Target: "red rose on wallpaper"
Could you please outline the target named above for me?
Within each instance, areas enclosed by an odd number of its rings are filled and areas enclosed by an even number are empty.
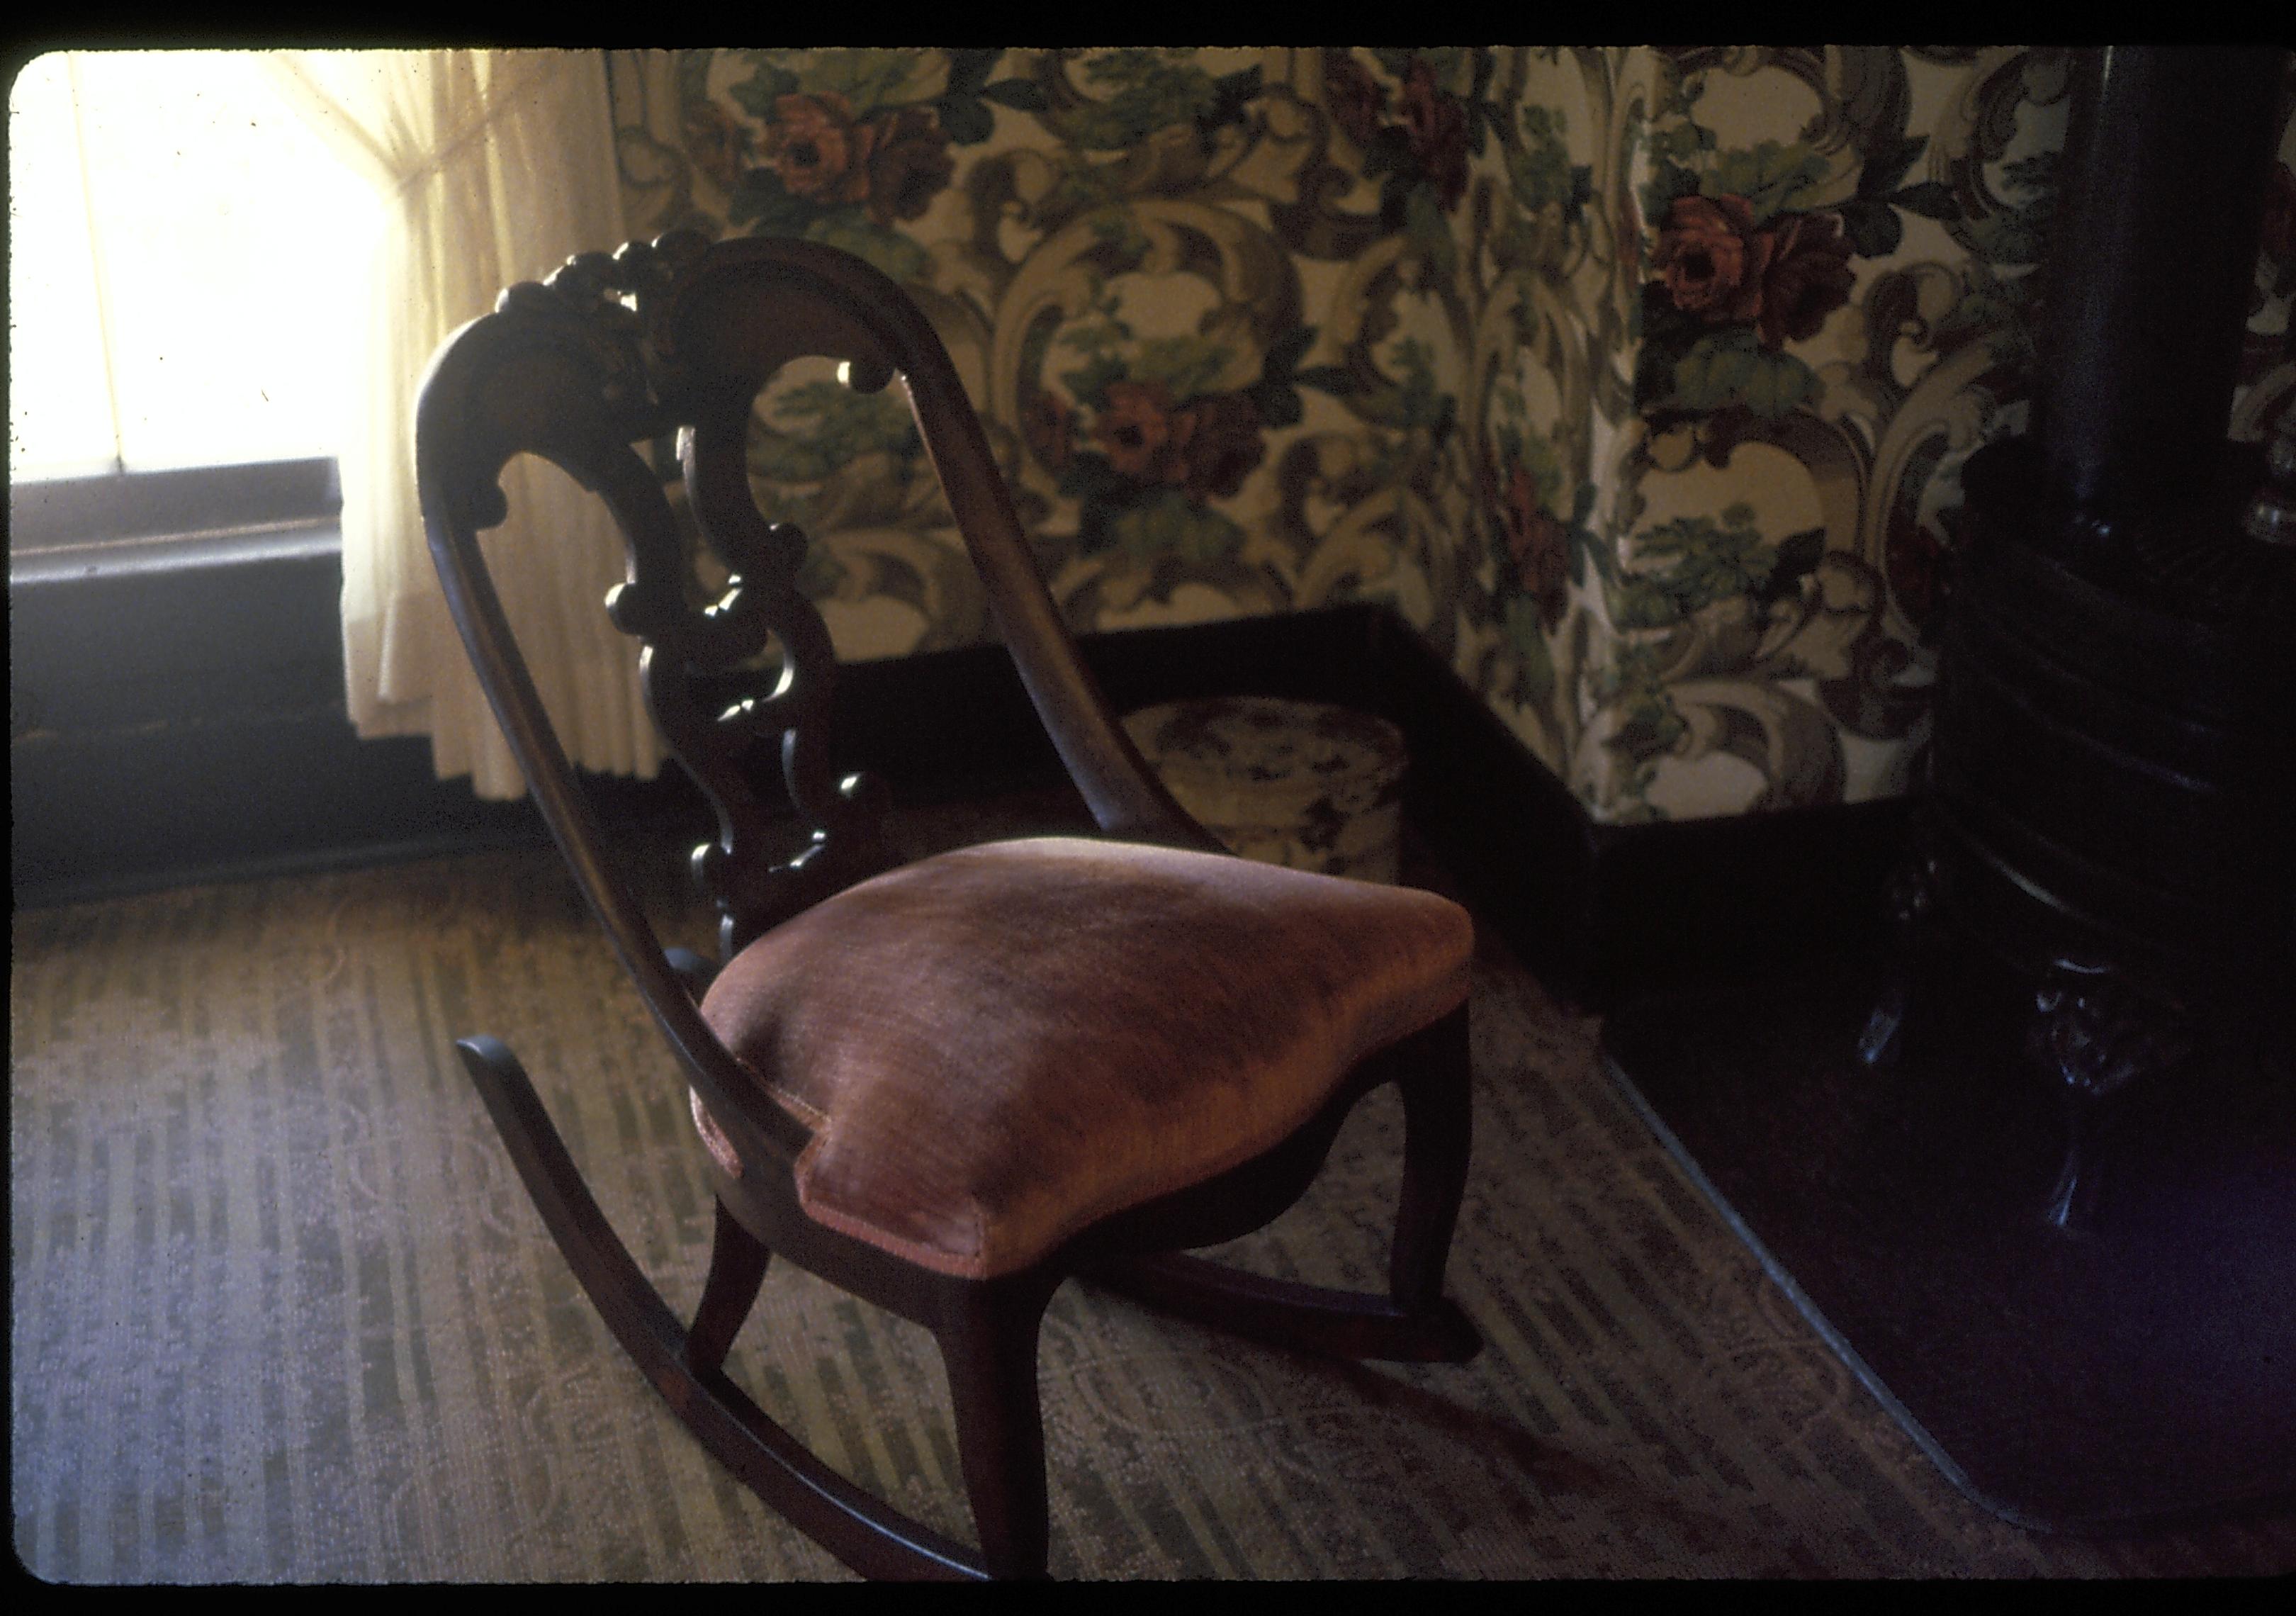
[[[1467,116],[1458,102],[1438,89],[1429,69],[1414,57],[1408,70],[1401,94],[1401,109],[1412,152],[1447,210],[1456,207],[1467,186]]]
[[[872,143],[866,160],[866,198],[870,211],[880,224],[920,217],[953,176],[955,163],[948,153],[949,137],[929,111],[918,107],[906,107],[871,126]]]
[[[1265,457],[1259,411],[1250,398],[1238,392],[1201,396],[1179,413],[1190,422],[1182,439],[1185,490],[1194,498],[1231,497],[1239,492],[1243,481]]]
[[[865,122],[855,122],[846,98],[832,94],[782,95],[775,103],[776,119],[767,133],[766,153],[786,192],[823,205],[865,203],[880,225],[919,217],[954,174],[947,135],[926,109],[909,106]]]
[[[1518,464],[1512,467],[1500,508],[1509,553],[1515,563],[1525,592],[1535,601],[1543,625],[1551,631],[1561,619],[1567,603],[1568,534],[1562,523],[1543,506],[1535,480],[1528,470]]]
[[[1701,315],[1713,323],[1753,320],[1760,311],[1762,278],[1775,244],[1768,233],[1752,229],[1751,207],[1742,198],[1726,194],[1718,197],[1683,196],[1672,201],[1652,256],[1652,267],[1660,273],[1677,308]]]
[[[1324,82],[1327,103],[1335,121],[1358,147],[1367,147],[1377,134],[1385,107],[1385,93],[1369,71],[1343,47],[1326,48],[1324,57]]]
[[[1701,316],[1710,324],[1753,323],[1763,344],[1771,349],[1816,335],[1826,316],[1847,302],[1854,282],[1849,261],[1853,250],[1832,215],[1787,213],[1756,229],[1750,204],[1736,195],[1677,197],[1671,202],[1651,259],[1677,308]]]
[[[2285,262],[2296,256],[2296,173],[2285,163],[2276,163],[2267,186],[2260,250],[2279,262]]]
[[[1164,382],[1127,381],[1109,383],[1094,426],[1094,439],[1116,472],[1134,480],[1180,488],[1195,499],[1232,496],[1264,455],[1259,412],[1249,398],[1235,393],[1207,395],[1176,408]]]
[[[865,163],[873,132],[855,127],[846,98],[832,94],[823,95],[791,94],[776,99],[776,120],[768,132],[766,154],[790,194],[828,203],[858,201],[866,193],[868,183]]]
[[[1848,301],[1854,280],[1848,262],[1852,250],[1832,216],[1793,214],[1780,217],[1768,234],[1773,243],[1761,277],[1758,328],[1763,344],[1775,349],[1786,340],[1804,340],[1816,333],[1827,316]]]
[[[1144,482],[1182,481],[1185,473],[1174,439],[1186,425],[1174,421],[1168,388],[1161,383],[1119,381],[1109,384],[1093,428],[1096,443],[1118,473]]]
[[[684,127],[686,148],[699,166],[720,188],[730,193],[739,186],[751,144],[751,134],[717,103],[705,101],[687,106]]]

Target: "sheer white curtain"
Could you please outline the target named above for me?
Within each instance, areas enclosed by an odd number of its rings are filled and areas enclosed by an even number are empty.
[[[624,230],[603,53],[570,51],[275,52],[266,61],[287,96],[384,195],[390,213],[375,264],[352,434],[342,453],[343,629],[348,712],[363,737],[428,734],[439,777],[469,774],[481,798],[516,798],[524,783],[462,651],[435,578],[422,531],[413,465],[413,414],[419,380],[437,347],[463,322],[489,311],[504,286],[544,276],[574,252],[619,246]],[[507,614],[570,759],[586,768],[652,777],[665,752],[637,684],[636,646],[606,620],[602,597],[623,576],[622,547],[603,507],[554,466],[521,455],[503,477],[512,518],[482,539]]]

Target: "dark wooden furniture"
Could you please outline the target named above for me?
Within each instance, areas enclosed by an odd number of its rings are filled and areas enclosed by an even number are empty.
[[[2083,54],[2049,267],[2031,434],[1988,445],[1964,468],[1967,526],[1944,616],[1930,773],[1915,846],[1897,884],[1898,922],[1915,963],[1964,942],[1988,950],[2030,986],[2032,1055],[2067,1104],[2068,1152],[2044,1215],[2058,1229],[2092,1223],[2099,1182],[2095,1133],[2112,1096],[2139,1078],[2170,1080],[2213,1044],[2262,1069],[2285,1065],[2284,1032],[2267,1013],[2296,992],[2296,853],[2286,833],[2296,781],[2296,553],[2244,517],[2267,478],[2262,450],[2226,439],[2269,167],[2284,117],[2288,53],[2265,48],[2113,47]],[[1868,1027],[1866,1056],[1886,1062],[1903,1038],[1906,981],[1930,972],[1917,963]]]
[[[2278,48],[2112,46],[2080,51],[2043,307],[2032,432],[1989,444],[1964,463],[1965,521],[1944,616],[1929,774],[1890,906],[1862,949],[1620,1007],[1603,1033],[1620,1084],[1849,1367],[1966,1494],[2022,1526],[2122,1532],[2206,1513],[2285,1506],[2296,1474],[2296,864],[2289,804],[2296,787],[2296,558],[2286,513],[2296,500],[2296,442],[2284,413],[2269,452],[2226,441],[2272,155],[2286,121],[2291,60]]]
[[[1461,1362],[1480,1341],[1441,1286],[1469,1150],[1465,915],[1436,896],[1276,870],[1228,857],[1169,798],[1128,742],[1064,632],[952,363],[923,316],[893,283],[850,256],[804,242],[673,237],[573,258],[545,284],[521,284],[443,347],[423,384],[418,422],[419,473],[428,535],[456,623],[554,834],[656,1020],[696,1104],[718,1197],[714,1255],[694,1322],[682,1325],[606,1224],[511,1051],[486,1038],[462,1042],[466,1065],[561,1250],[617,1337],[700,1440],[773,1507],[858,1572],[901,1577],[1041,1575],[1049,1532],[1035,1366],[1038,1319],[1057,1285],[1077,1275],[1275,1343],[1344,1356]],[[836,665],[823,619],[795,587],[804,536],[759,517],[743,461],[756,397],[786,361],[814,354],[842,359],[849,385],[880,389],[898,373],[1026,687],[1106,843],[1006,842],[890,871],[882,792],[864,775],[832,778],[824,733]],[[499,472],[520,451],[548,457],[609,502],[628,543],[629,577],[606,603],[618,627],[640,638],[650,708],[718,815],[720,835],[695,849],[694,874],[719,913],[720,965],[664,949],[613,862],[507,627],[477,535],[504,518]],[[979,1553],[913,1522],[830,1469],[768,1419],[723,1368],[774,1252],[932,1331],[945,1357]],[[1388,1295],[1339,1293],[1258,1278],[1181,1254],[1258,1228],[1304,1192],[1353,1103],[1388,1081],[1399,1086],[1407,1135]],[[1015,913],[1087,916],[1119,961],[1192,953],[1198,975],[1263,997],[1248,1018],[1149,980],[1078,988],[1084,1057],[1028,1087],[994,1073],[910,1071],[940,1052],[871,1041],[915,998],[933,999],[953,1047],[1028,1025],[1030,970],[1057,970],[1067,939],[1013,937]],[[1042,1112],[1061,1113],[1028,1183],[960,1183],[971,1202],[915,1207],[949,1154],[1013,1153]],[[641,448],[675,436],[689,508],[734,582],[705,603],[662,476]],[[920,1107],[947,1120],[893,1163],[846,1160]],[[1185,1054],[1116,1093],[1100,1068],[1158,1040]],[[1275,1131],[1219,1120],[1274,1084],[1300,1112]],[[1304,959],[1324,972],[1322,1021],[1267,985]],[[1009,1210],[1061,1175],[1067,1197],[1048,1226]],[[856,973],[901,972],[873,988],[897,1005],[846,1014]],[[783,790],[804,827],[794,857],[774,853]],[[932,1218],[985,1229],[977,1246],[939,1237]],[[837,1202],[832,1161],[866,1182],[857,1199]],[[1103,1167],[1147,1154],[1163,1174]]]

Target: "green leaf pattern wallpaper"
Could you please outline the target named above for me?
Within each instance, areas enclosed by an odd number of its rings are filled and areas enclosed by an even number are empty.
[[[1229,618],[1368,599],[1393,603],[1599,821],[1681,818],[1870,800],[1904,791],[1924,734],[1930,626],[1968,454],[2024,422],[2041,252],[2069,108],[2067,56],[2047,48],[1834,46],[699,51],[611,53],[619,152],[632,230],[797,235],[856,251],[907,287],[938,328],[976,398],[1060,606],[1079,631]],[[768,515],[800,523],[814,540],[807,582],[849,659],[905,654],[988,638],[985,602],[902,406],[848,392],[824,370],[786,375],[761,404],[751,469]],[[2253,437],[2296,382],[2288,339],[2296,148],[2283,141],[2234,427]]]

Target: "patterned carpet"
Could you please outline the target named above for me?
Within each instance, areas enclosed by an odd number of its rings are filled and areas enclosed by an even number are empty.
[[[454,1035],[488,1030],[519,1050],[624,1239],[681,1310],[698,1294],[710,1225],[699,1146],[650,1025],[551,856],[521,852],[176,892],[15,915],[12,978],[12,1480],[16,1552],[38,1578],[78,1584],[831,1579],[846,1573],[715,1469],[620,1355],[567,1276],[451,1054]],[[2296,1517],[2271,1517],[2103,1543],[2024,1533],[1962,1499],[1841,1367],[1606,1082],[1586,1021],[1554,1004],[1495,940],[1486,940],[1474,995],[1478,1144],[1451,1287],[1489,1344],[1465,1367],[1360,1366],[1300,1359],[1215,1336],[1072,1284],[1051,1306],[1041,1354],[1057,1576],[1092,1579],[2208,1576],[2296,1568]],[[842,1469],[950,1535],[971,1540],[936,1353],[924,1333],[776,1267],[731,1365],[763,1405]],[[1357,1113],[1309,1200],[1234,1255],[1270,1273],[1375,1287],[1394,1186],[1400,1116],[1385,1096]],[[687,911],[671,939],[699,947],[707,928]]]

